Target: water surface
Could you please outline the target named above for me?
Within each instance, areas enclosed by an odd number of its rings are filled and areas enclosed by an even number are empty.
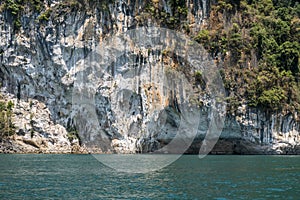
[[[300,156],[208,156],[200,160],[197,156],[185,155],[174,163],[158,171],[141,174],[126,173],[118,172],[105,166],[90,155],[2,155],[0,157],[0,199],[220,199],[299,199],[300,189]]]

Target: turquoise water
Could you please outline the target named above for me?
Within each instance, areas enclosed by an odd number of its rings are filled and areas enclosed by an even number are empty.
[[[152,172],[145,174],[131,174],[118,172],[105,166],[99,162],[91,155],[0,155],[0,199],[219,199],[300,199],[300,156],[208,156],[201,160],[196,156],[186,155],[182,157],[174,163],[158,171]]]

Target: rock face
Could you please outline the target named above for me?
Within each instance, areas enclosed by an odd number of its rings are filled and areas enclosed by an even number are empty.
[[[87,152],[84,148],[79,146],[79,140],[76,138],[71,138],[71,136],[62,125],[54,123],[51,119],[51,114],[49,110],[44,103],[33,99],[28,102],[14,98],[13,96],[7,96],[6,94],[5,98],[10,100],[15,105],[13,109],[14,114],[12,119],[16,128],[16,134],[8,138],[2,138],[1,144],[0,151],[6,153],[85,153]]]
[[[197,49],[202,52],[203,63],[189,64],[188,59],[169,50],[168,46],[174,43],[174,38],[169,35],[164,36],[168,45],[158,48],[150,47],[134,48],[133,44],[128,43],[128,51],[116,57],[110,52],[105,52],[111,63],[103,67],[97,57],[103,54],[99,48],[115,35],[121,35],[131,29],[150,24],[157,25],[155,21],[146,21],[148,15],[145,11],[146,1],[135,0],[121,1],[87,9],[80,4],[75,9],[61,1],[46,0],[45,4],[53,13],[48,21],[36,22],[38,15],[27,10],[21,17],[22,28],[17,32],[14,31],[9,12],[1,12],[0,17],[0,80],[4,96],[14,102],[14,123],[17,128],[16,135],[1,140],[0,152],[40,152],[45,153],[96,152],[108,152],[127,153],[150,152],[161,149],[172,141],[178,132],[184,133],[180,141],[185,143],[185,138],[196,138],[189,146],[186,153],[198,153],[204,139],[210,126],[212,109],[217,104],[211,96],[209,89],[210,77],[207,70],[206,75],[202,70],[214,65],[203,49]],[[237,115],[227,114],[219,141],[211,152],[215,154],[300,154],[299,118],[296,113],[268,113],[245,106],[238,107]],[[192,33],[199,31],[206,22],[211,1],[192,0],[187,2],[187,23]],[[90,77],[89,67],[94,61],[102,68],[97,79]],[[153,1],[154,4],[172,15],[171,7],[164,1]],[[80,91],[89,89],[88,83],[94,84],[92,96],[88,98],[82,94],[91,94]],[[79,139],[70,135],[76,129],[81,139],[81,148]],[[117,49],[119,44],[108,44]],[[171,148],[163,152],[174,153]],[[81,82],[86,85],[79,88]],[[83,75],[82,81],[79,75]]]

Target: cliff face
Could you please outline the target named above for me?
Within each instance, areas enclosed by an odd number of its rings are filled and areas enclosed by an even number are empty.
[[[14,22],[16,17],[8,9],[0,14],[0,76],[2,101],[11,100],[14,104],[12,118],[16,128],[16,135],[3,137],[0,152],[88,152],[86,151],[127,153],[148,152],[158,150],[172,141],[177,133],[184,137],[179,141],[185,142],[185,138],[189,138],[188,144],[195,138],[187,150],[188,153],[197,153],[210,127],[213,108],[223,117],[222,108],[215,108],[218,104],[210,93],[209,85],[214,83],[209,73],[215,65],[201,46],[195,51],[202,59],[200,63],[190,64],[184,56],[190,54],[186,51],[181,51],[182,55],[176,55],[170,49],[176,38],[169,32],[164,36],[166,45],[159,48],[143,47],[136,49],[129,43],[125,45],[125,53],[116,56],[100,47],[106,44],[116,48],[123,48],[109,39],[134,29],[148,25],[157,25],[169,27],[171,23],[184,15],[186,20],[179,28],[192,35],[197,33],[207,22],[212,1],[200,0],[185,1],[186,13],[176,13],[166,1],[151,1],[131,0],[89,4],[84,1],[56,1],[46,0],[42,12],[37,12],[25,7],[20,16],[21,27],[17,31]],[[212,153],[263,153],[292,154],[299,153],[300,129],[297,113],[284,114],[264,111],[241,105],[235,114],[227,113],[222,134]],[[91,65],[100,67],[100,71],[95,71],[98,78],[91,78]],[[110,59],[107,66],[100,65],[104,54]],[[165,19],[157,15],[159,10],[169,13]],[[163,152],[178,153],[177,149],[169,148]],[[89,84],[93,85],[93,93],[82,91],[90,89]],[[223,125],[222,119],[219,124]]]

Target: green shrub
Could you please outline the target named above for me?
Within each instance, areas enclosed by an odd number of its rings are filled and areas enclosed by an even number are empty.
[[[10,101],[7,103],[3,101],[0,101],[0,138],[7,137],[13,135],[15,132],[16,127],[14,125],[12,121],[12,113],[13,103]]]
[[[7,110],[6,109],[6,102],[2,101],[0,101],[0,112],[3,111]]]
[[[39,21],[48,21],[50,17],[52,10],[51,9],[47,9],[46,11],[41,13],[38,18]]]
[[[10,100],[7,104],[7,110],[11,111],[14,106],[14,103],[11,101]]]
[[[202,29],[194,39],[198,42],[204,44],[206,44],[210,39],[210,35],[208,34],[210,34],[209,30],[205,30],[205,28],[203,31]]]
[[[262,105],[260,106],[271,108],[276,110],[277,109],[282,105],[283,101],[284,101],[288,98],[285,95],[285,93],[282,88],[271,88],[273,89],[263,91],[261,95],[258,99],[258,105]]]

